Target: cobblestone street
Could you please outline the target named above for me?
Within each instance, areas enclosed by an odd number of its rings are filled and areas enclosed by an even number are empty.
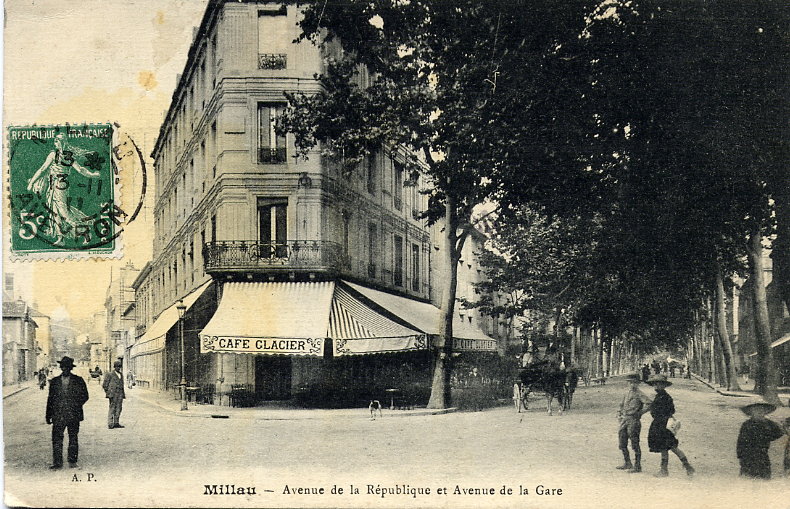
[[[676,379],[671,389],[681,426],[680,445],[698,471],[693,479],[687,478],[676,458],[670,458],[670,478],[654,479],[660,455],[647,452],[646,436],[650,416],[643,417],[644,474],[632,475],[613,469],[622,459],[617,446],[616,409],[626,385],[618,376],[604,386],[579,387],[572,409],[563,415],[548,416],[542,399],[534,399],[528,412],[517,415],[511,405],[478,412],[402,416],[396,409],[371,422],[366,410],[309,410],[229,409],[226,418],[209,418],[213,410],[198,407],[180,413],[171,396],[138,389],[130,390],[120,419],[126,429],[106,429],[107,402],[97,382],[89,382],[90,395],[80,433],[80,467],[50,472],[50,427],[44,423],[45,392],[33,387],[4,399],[6,504],[79,505],[81,498],[103,506],[180,506],[198,504],[205,506],[257,506],[473,507],[481,505],[507,507],[736,507],[745,504],[767,507],[787,507],[788,478],[782,478],[781,457],[786,438],[774,442],[770,451],[775,479],[764,484],[739,479],[735,445],[738,428],[745,417],[737,408],[751,399],[720,395],[698,381]],[[207,486],[223,486],[217,491],[255,487],[255,495],[204,495]],[[782,408],[770,416],[778,421],[790,415],[789,408]],[[343,489],[343,494],[331,493],[334,485]],[[644,385],[642,390],[651,397],[654,391]],[[350,494],[352,484],[360,493]]]

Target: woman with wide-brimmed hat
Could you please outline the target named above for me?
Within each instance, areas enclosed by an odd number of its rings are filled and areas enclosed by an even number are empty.
[[[646,382],[655,388],[656,394],[650,410],[653,419],[648,432],[648,444],[650,452],[657,452],[661,454],[661,466],[657,476],[662,477],[668,476],[668,454],[670,450],[678,456],[689,476],[693,475],[695,470],[690,464],[686,456],[678,447],[679,442],[675,436],[667,427],[667,422],[675,412],[673,399],[666,391],[667,387],[672,385],[665,375],[654,375]]]

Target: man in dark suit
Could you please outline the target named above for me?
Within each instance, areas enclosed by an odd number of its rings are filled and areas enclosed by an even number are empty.
[[[68,458],[69,466],[73,468],[77,466],[78,456],[78,437],[80,422],[84,419],[83,406],[89,398],[87,387],[83,379],[71,373],[75,363],[72,358],[65,356],[58,362],[62,370],[62,374],[52,379],[50,383],[45,417],[47,424],[52,424],[53,463],[50,469],[60,469],[63,465],[63,447],[64,431],[68,429],[69,442],[68,447]]]
[[[103,382],[103,386],[106,396],[109,400],[108,425],[108,429],[121,428],[125,427],[119,424],[119,419],[122,409],[122,404],[125,397],[123,376],[121,375],[122,364],[121,360],[116,360],[113,366],[113,371],[107,374]]]

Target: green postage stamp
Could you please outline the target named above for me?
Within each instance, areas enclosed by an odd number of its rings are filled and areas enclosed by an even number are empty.
[[[9,127],[8,135],[10,219],[10,249],[14,259],[39,259],[113,257],[120,256],[120,234],[125,215],[117,205],[119,186],[116,167],[112,158],[113,124],[95,124]]]

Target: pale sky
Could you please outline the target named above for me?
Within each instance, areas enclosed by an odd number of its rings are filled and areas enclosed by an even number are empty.
[[[199,25],[207,0],[5,0],[3,87],[3,139],[8,125],[117,122],[134,139],[145,155],[149,156],[176,83],[177,74],[182,73],[195,25]],[[151,258],[153,176],[148,158],[148,201],[139,218],[123,232],[124,257],[119,260],[8,262],[7,205],[3,199],[3,272],[15,273],[17,292],[45,314],[86,318],[102,308],[111,272],[131,260],[139,269]],[[7,154],[3,146],[3,169],[7,177]]]

